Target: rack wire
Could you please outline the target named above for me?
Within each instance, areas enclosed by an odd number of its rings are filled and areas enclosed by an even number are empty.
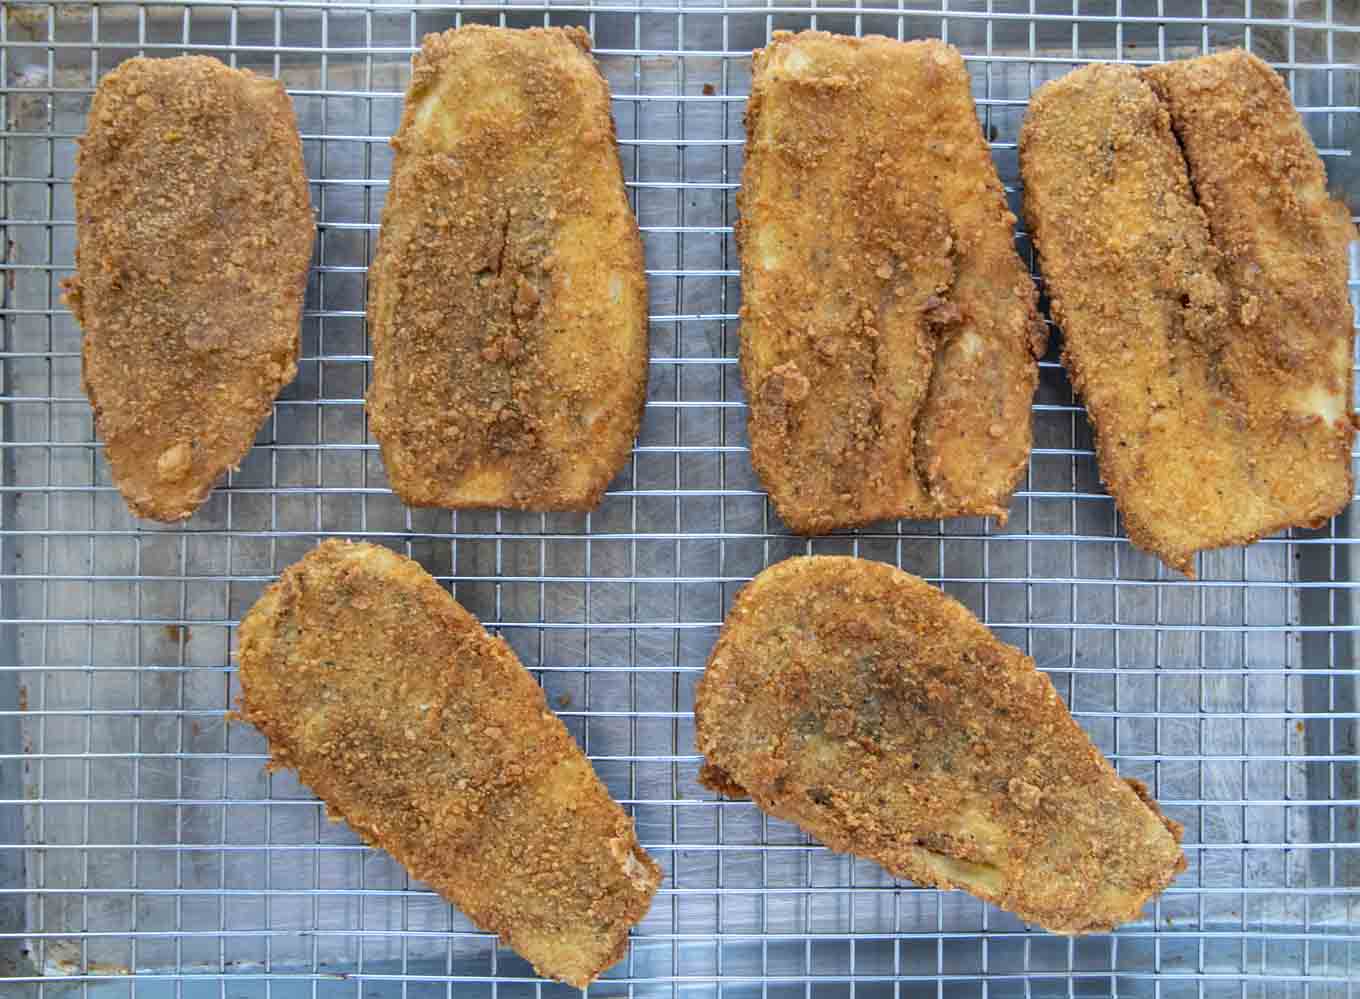
[[[736,360],[739,282],[732,236],[752,50],[780,28],[945,38],[963,50],[999,171],[1017,208],[1016,133],[1036,85],[1090,60],[1156,61],[1242,44],[1283,71],[1340,195],[1360,197],[1360,6],[1349,0],[906,0],[888,4],[668,2],[539,4],[335,2],[19,3],[0,4],[0,412],[0,995],[20,997],[516,998],[566,994],[338,824],[289,773],[265,774],[262,737],[224,718],[236,695],[232,628],[268,582],[325,535],[371,538],[415,557],[517,650],[667,872],[623,962],[589,990],[597,996],[719,996],[768,999],[1085,996],[1355,996],[1360,975],[1360,820],[1353,511],[1326,526],[1200,557],[1198,583],[1171,576],[1124,540],[1094,464],[1088,428],[1054,355],[1043,361],[1029,474],[1004,529],[980,520],[888,523],[809,541],[790,536],[772,515],[750,467]],[[424,33],[471,23],[585,25],[612,88],[624,170],[645,243],[651,299],[650,385],[644,425],[628,467],[590,516],[410,511],[390,493],[361,409],[370,355],[363,322],[366,284],[411,55]],[[722,802],[696,784],[692,689],[735,589],[766,565],[797,552],[851,552],[892,562],[942,585],[1049,672],[1077,718],[1124,774],[1148,780],[1169,814],[1185,823],[1189,869],[1143,918],[1116,933],[1069,940],[1045,934],[964,895],[895,882],[874,864],[833,854],[745,802]],[[79,330],[58,297],[73,260],[73,155],[96,80],[125,57],[203,52],[284,80],[296,105],[320,228],[304,319],[302,364],[247,458],[191,521],[173,529],[131,519],[112,485],[79,384]]]

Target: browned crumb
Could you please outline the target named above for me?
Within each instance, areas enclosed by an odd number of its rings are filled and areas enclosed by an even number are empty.
[[[330,817],[345,820],[370,843],[390,852],[414,877],[431,885],[483,928],[497,933],[542,974],[582,987],[623,956],[629,928],[644,916],[663,874],[638,844],[633,824],[608,793],[560,721],[549,711],[541,689],[502,639],[492,636],[415,562],[373,545],[328,540],[282,574],[240,624],[241,716],[267,735],[274,767],[291,767],[325,801]]]
[[[166,521],[189,518],[224,472],[239,465],[280,389],[295,377],[300,344],[299,325],[315,229],[294,111],[281,83],[227,67],[212,58],[189,56],[169,59],[132,58],[103,78],[95,94],[74,177],[77,229],[76,274],[67,284],[66,301],[84,330],[82,379],[118,487],[135,515]]]
[[[608,87],[589,53],[589,37],[579,29],[505,29],[470,26],[426,37],[415,62],[404,118],[393,142],[397,153],[373,277],[370,314],[375,366],[367,406],[393,488],[408,504],[457,508],[497,506],[537,510],[592,509],[629,454],[641,417],[647,370],[647,296],[640,236],[626,199],[613,128]]]
[[[1163,816],[1140,782],[1122,780],[1072,719],[1046,676],[1020,651],[995,639],[964,607],[925,582],[890,566],[850,557],[797,557],[763,571],[738,595],[696,693],[696,738],[707,762],[700,779],[717,792],[750,797],[769,814],[798,824],[833,849],[874,859],[896,876],[939,887],[959,887],[1057,933],[1104,931],[1133,918],[1187,866],[1179,844],[1182,826]]]
[[[1092,419],[1102,477],[1118,503],[1130,539],[1188,575],[1199,550],[1247,543],[1292,525],[1318,525],[1349,503],[1353,329],[1346,287],[1347,243],[1355,235],[1344,207],[1328,199],[1322,166],[1276,74],[1242,51],[1143,70],[1111,65],[1088,66],[1040,89],[1033,101],[1020,140],[1026,211],[1064,342],[1064,359]]]
[[[1004,522],[1011,494],[1025,471],[1031,440],[1030,407],[1046,337],[1035,310],[1035,288],[1014,249],[1011,214],[975,114],[968,73],[957,50],[936,40],[903,43],[880,37],[851,38],[812,31],[776,34],[770,46],[755,53],[739,229],[743,283],[741,366],[749,402],[752,460],[782,520],[802,534],[890,518],[990,515]]]

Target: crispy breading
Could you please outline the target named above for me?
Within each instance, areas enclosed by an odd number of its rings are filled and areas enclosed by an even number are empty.
[[[589,53],[589,37],[579,28],[520,30],[471,26],[427,36],[415,61],[402,123],[392,142],[397,151],[372,278],[370,320],[375,361],[367,406],[391,484],[404,501],[417,506],[590,510],[627,459],[641,418],[647,374],[647,295],[640,237],[624,191],[606,84]]]
[[[1246,54],[1229,54],[1143,71],[1116,65],[1090,65],[1042,88],[1033,99],[1020,139],[1025,208],[1064,345],[1063,359],[1092,420],[1102,478],[1117,501],[1130,540],[1190,576],[1196,551],[1247,543],[1291,525],[1317,526],[1346,505],[1350,498],[1352,313],[1346,296],[1346,245],[1353,232],[1344,208],[1327,199],[1323,169],[1275,74]]]
[[[239,465],[282,387],[295,377],[300,345],[300,319],[315,230],[294,110],[282,84],[198,55],[169,59],[131,58],[99,81],[79,150],[74,181],[77,238],[75,275],[66,283],[66,301],[84,330],[82,378],[116,483],[134,514],[167,522],[188,518],[224,472]]]
[[[1048,678],[1020,651],[999,641],[959,603],[918,578],[887,565],[848,556],[796,557],[766,569],[738,594],[697,690],[697,746],[707,759],[700,781],[723,794],[750,797],[769,814],[796,823],[834,850],[871,858],[894,875],[929,885],[960,888],[1055,932],[1073,934],[1106,930],[1131,919],[1185,867],[1179,824],[1163,816],[1140,782],[1121,779],[1070,716]]]
[[[369,843],[381,847],[485,929],[496,932],[542,974],[582,987],[624,955],[628,930],[644,916],[663,874],[639,845],[632,823],[608,793],[560,721],[548,709],[541,689],[502,639],[492,636],[415,562],[373,545],[327,540],[269,587],[240,625],[241,716],[268,736],[273,767],[292,767],[322,799],[332,820],[344,819]]]
[[[1187,164],[1191,183],[1223,262],[1223,279],[1230,291],[1234,334],[1228,342],[1233,394],[1246,405],[1252,425],[1281,440],[1281,453],[1258,459],[1271,465],[1267,488],[1275,510],[1274,523],[1251,530],[1258,535],[1293,525],[1319,526],[1350,503],[1354,484],[1350,457],[1354,433],[1352,406],[1354,315],[1347,288],[1349,244],[1359,237],[1346,204],[1328,196],[1326,171],[1280,76],[1259,58],[1241,49],[1145,69],[1143,74],[1164,102]]]
[[[878,36],[855,38],[810,31],[776,34],[770,46],[755,53],[739,227],[743,289],[741,367],[747,397],[753,463],[783,521],[801,534],[888,519],[989,515],[1005,521],[1011,493],[1025,472],[1031,441],[1030,405],[1047,336],[1036,314],[1034,285],[1014,250],[1011,214],[974,111],[969,76],[956,49],[936,41],[899,42]]]

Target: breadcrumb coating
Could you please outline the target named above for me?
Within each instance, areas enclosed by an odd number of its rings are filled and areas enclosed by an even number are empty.
[[[295,377],[300,345],[300,320],[315,231],[299,135],[291,103],[282,84],[198,55],[166,59],[131,58],[99,81],[78,155],[74,183],[77,228],[76,273],[66,284],[66,301],[84,331],[82,379],[116,484],[135,515],[164,521],[190,517],[225,471],[237,467],[267,416],[280,389]]]
[[[647,295],[640,235],[625,195],[606,83],[589,53],[589,36],[579,28],[516,30],[473,25],[426,36],[414,64],[403,121],[392,142],[397,152],[371,282],[369,319],[375,357],[367,410],[394,490],[411,506],[504,507],[538,510],[592,510],[630,454],[644,402],[647,371]]]
[[[331,819],[345,821],[368,842],[389,852],[410,871],[531,962],[539,973],[582,988],[624,955],[628,930],[645,915],[663,874],[638,843],[632,822],[608,793],[560,721],[548,709],[542,691],[503,640],[492,636],[415,562],[377,546],[329,539],[283,573],[240,623],[240,715],[268,737],[273,767],[290,767],[324,801]]]
[[[1200,550],[1247,543],[1290,526],[1319,526],[1351,500],[1353,318],[1347,292],[1347,245],[1355,235],[1345,207],[1327,197],[1325,172],[1281,81],[1264,63],[1244,52],[1234,51],[1142,70],[1120,65],[1090,65],[1044,86],[1032,100],[1020,143],[1026,212],[1064,344],[1063,360],[1093,422],[1101,476],[1116,499],[1130,540],[1190,576]]]
[[[1140,782],[1122,779],[1072,719],[1047,677],[1021,651],[999,641],[957,601],[916,577],[884,564],[846,556],[793,557],[765,570],[739,593],[699,685],[696,706],[697,744],[707,761],[699,779],[720,794],[751,797],[765,812],[799,825],[832,849],[873,859],[895,876],[943,888],[960,888],[1057,933],[1075,934],[1107,930],[1136,917],[1185,867],[1179,824],[1163,816]]]
[[[986,515],[1005,521],[1011,494],[1025,472],[1031,441],[1030,406],[1047,337],[1035,310],[1035,286],[1014,250],[1012,216],[975,114],[969,76],[957,49],[936,41],[899,42],[878,36],[856,38],[809,31],[775,34],[771,45],[755,53],[739,226],[743,288],[741,368],[747,398],[753,463],[783,521],[805,535],[887,518]]]

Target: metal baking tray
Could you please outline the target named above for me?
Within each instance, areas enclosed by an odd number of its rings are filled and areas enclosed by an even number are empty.
[[[665,869],[667,878],[622,963],[589,990],[597,996],[792,999],[1081,996],[1354,996],[1360,989],[1360,818],[1354,508],[1325,527],[1201,556],[1199,583],[1172,576],[1126,542],[1097,474],[1085,417],[1052,353],[1034,404],[1035,450],[1007,528],[979,520],[889,523],[809,541],[790,536],[773,516],[749,464],[737,363],[739,284],[732,236],[752,50],[781,28],[945,38],[964,51],[999,170],[1018,208],[1016,136],[1031,91],[1086,60],[1154,61],[1244,44],[1282,70],[1341,195],[1360,205],[1360,5],[1353,0],[907,0],[884,4],[587,3],[32,3],[0,1],[0,415],[0,996],[11,997],[498,999],[567,994],[338,824],[289,773],[265,774],[262,737],[223,718],[234,700],[233,626],[269,581],[323,536],[367,537],[414,556],[519,652]],[[363,302],[410,57],[423,33],[467,23],[585,25],[611,87],[625,174],[643,232],[651,293],[650,387],[643,429],[629,465],[590,516],[410,511],[390,493],[361,408],[369,359]],[[966,895],[895,882],[874,864],[831,853],[745,802],[722,802],[696,784],[692,690],[734,591],[768,563],[807,552],[850,552],[895,563],[944,587],[1049,672],[1079,721],[1125,774],[1147,780],[1169,813],[1186,824],[1190,868],[1142,919],[1114,933],[1070,940],[1038,932]],[[296,104],[320,228],[303,329],[303,363],[238,471],[181,527],[132,520],[111,483],[79,384],[80,332],[58,296],[73,259],[72,157],[97,78],[131,54],[207,53],[284,80]]]

